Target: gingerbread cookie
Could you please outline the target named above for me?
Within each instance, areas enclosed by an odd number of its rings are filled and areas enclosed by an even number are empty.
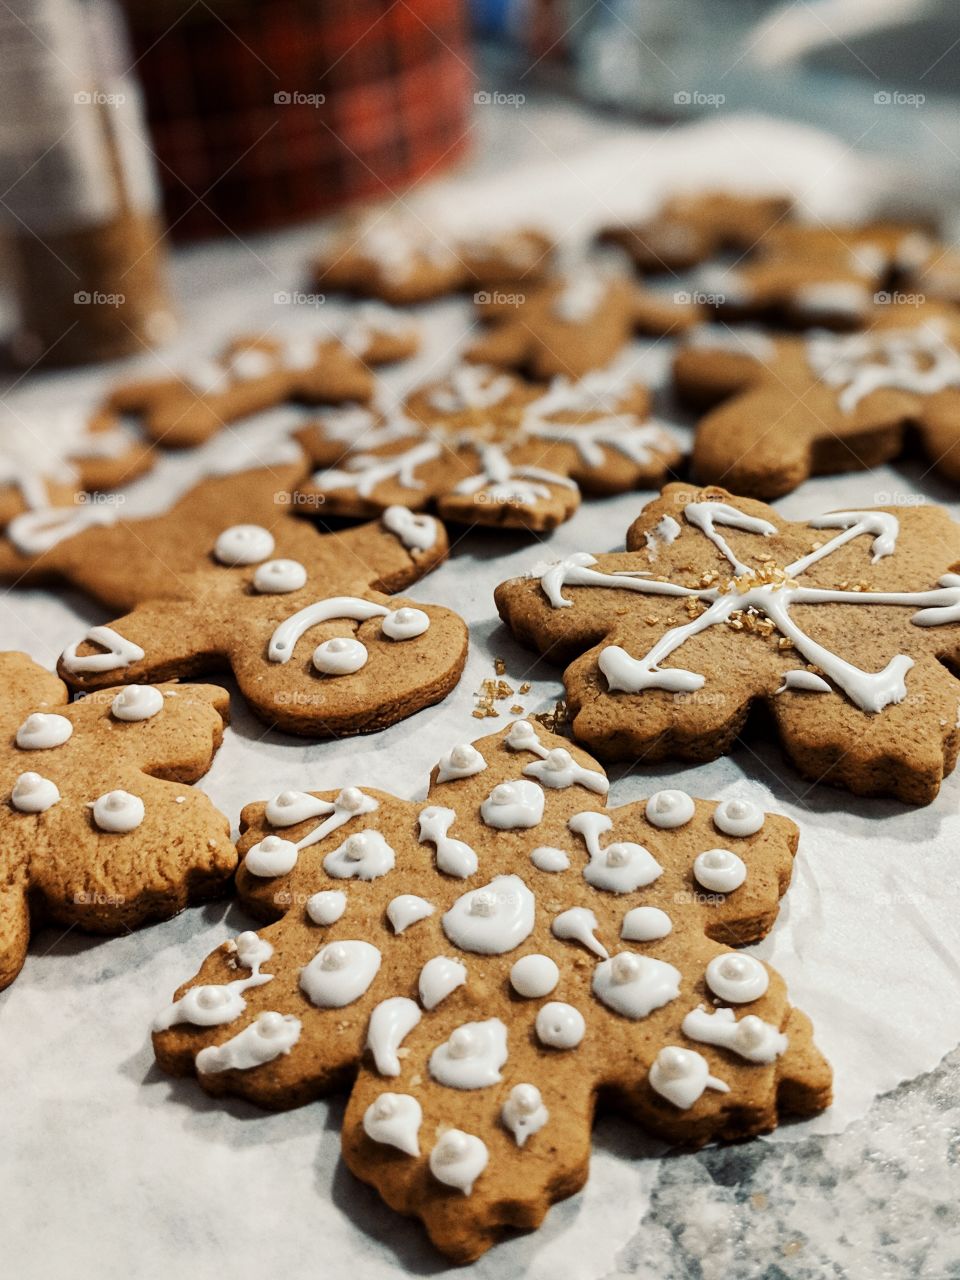
[[[368,366],[407,358],[418,349],[418,336],[409,319],[382,307],[366,307],[356,313],[341,332],[322,338],[302,334],[282,340],[270,335],[235,339],[217,360],[203,360],[166,378],[135,380],[115,387],[109,402],[116,411],[141,417],[149,437],[168,447],[190,447],[202,443],[230,422],[292,399],[312,403],[366,401],[373,395],[374,378]]]
[[[443,526],[431,516],[416,515],[404,507],[388,508],[379,521],[336,533],[323,533],[292,513],[289,491],[280,490],[279,503],[261,525],[251,522],[252,507],[241,524],[226,525],[221,511],[220,527],[204,548],[203,566],[179,575],[175,593],[166,599],[147,599],[126,616],[106,626],[93,627],[61,656],[58,670],[74,688],[87,690],[118,682],[143,682],[230,669],[255,713],[272,726],[316,738],[377,731],[445,697],[458,682],[467,655],[467,630],[462,618],[446,609],[391,598],[390,594],[417,580],[446,558],[448,544]],[[155,539],[150,550],[162,561],[165,547]]]
[[[898,289],[904,278],[930,254],[931,242],[918,228],[888,223],[876,223],[857,226],[792,224],[772,229],[748,259],[729,268],[719,267],[701,274],[700,284],[722,318],[733,321],[750,319],[796,328],[822,327],[840,331],[857,329],[869,320],[877,302],[890,302],[889,291]]]
[[[689,327],[700,317],[700,307],[681,303],[642,289],[626,277],[586,264],[523,295],[494,294],[477,299],[477,314],[488,323],[488,332],[465,350],[466,360],[520,370],[534,378],[546,380],[558,375],[576,377],[607,366],[637,333],[657,337]]]
[[[457,368],[446,379],[413,392],[400,413],[378,415],[359,407],[335,410],[297,436],[321,468],[300,491],[306,500],[320,502],[326,514],[369,516],[397,503],[418,511],[433,506],[443,519],[464,523],[547,531],[568,518],[579,505],[580,490],[606,494],[660,486],[683,455],[674,438],[650,418],[647,388],[620,375],[599,370],[576,382],[560,377],[548,388],[536,387],[508,373],[468,364]]]
[[[915,433],[933,468],[950,481],[960,482],[960,319],[950,307],[926,305],[877,307],[867,333],[840,336],[824,334],[776,339],[753,333],[743,342],[729,331],[710,331],[680,351],[674,362],[675,383],[681,396],[701,406],[720,400],[726,401],[698,423],[693,454],[694,473],[701,482],[722,483],[745,495],[772,498],[790,491],[812,474],[828,474],[871,467],[898,457]]]
[[[787,196],[753,196],[720,191],[711,191],[672,196],[651,219],[635,223],[608,227],[601,234],[601,240],[623,248],[643,273],[673,272],[686,270],[709,258],[728,251],[744,252],[753,249],[771,230],[790,216],[793,202]]]
[[[497,235],[468,237],[442,236],[418,220],[382,214],[348,224],[313,262],[313,276],[318,287],[375,297],[396,305],[407,305],[480,286],[507,288],[531,284],[543,278],[549,267],[553,243],[540,232],[524,229]]]
[[[64,409],[41,413],[27,407],[19,408],[8,402],[0,427],[0,529],[23,512],[51,507],[65,507],[90,501],[91,492],[115,488],[140,476],[153,466],[153,451],[121,426],[115,414],[105,410]]]
[[[833,512],[799,523],[786,523],[772,508],[719,490],[670,484],[627,531],[627,551],[595,557],[584,551],[502,584],[495,593],[500,614],[521,641],[568,664],[564,677],[574,734],[605,758],[652,761],[670,757],[710,760],[731,749],[754,703],[765,704],[790,759],[806,777],[847,787],[859,795],[890,795],[913,805],[930,803],[956,762],[960,739],[960,684],[950,670],[960,666],[960,575],[960,528],[943,509],[925,506]]]
[[[237,860],[227,821],[203,793],[190,786],[206,773],[220,744],[230,705],[224,689],[202,685],[129,686],[68,704],[68,691],[61,681],[19,652],[0,652],[3,730],[0,877],[0,988],[10,985],[24,964],[31,930],[48,922],[104,933],[118,933],[148,921],[168,918],[189,904],[220,893],[232,876]]]
[[[830,1104],[832,1073],[814,1045],[808,1018],[790,1005],[782,977],[759,960],[733,951],[766,935],[790,880],[798,829],[743,797],[714,805],[672,789],[609,812],[603,806],[609,782],[592,757],[524,720],[501,733],[448,751],[434,770],[427,799],[417,805],[363,786],[316,794],[288,791],[243,810],[238,892],[245,906],[271,926],[223,944],[156,1017],[153,1041],[160,1066],[177,1075],[193,1074],[212,1095],[235,1094],[272,1109],[299,1105],[352,1083],[342,1134],[344,1159],[391,1207],[421,1219],[435,1245],[459,1263],[476,1258],[510,1228],[538,1227],[552,1203],[576,1192],[587,1179],[592,1119],[599,1097],[666,1141],[695,1145],[770,1131],[784,1114],[809,1115]]]

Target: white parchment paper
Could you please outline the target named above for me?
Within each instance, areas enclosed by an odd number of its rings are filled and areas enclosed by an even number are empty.
[[[220,903],[111,942],[47,931],[35,937],[24,973],[0,999],[0,1106],[5,1158],[0,1163],[5,1247],[20,1277],[137,1275],[250,1276],[445,1274],[447,1269],[418,1228],[389,1211],[339,1163],[340,1100],[266,1116],[243,1103],[209,1101],[192,1081],[167,1080],[154,1066],[147,1031],[153,1014],[214,946],[250,923],[236,904]],[[756,952],[784,973],[794,1003],[808,1012],[836,1073],[836,1103],[824,1116],[780,1129],[773,1142],[840,1131],[894,1085],[932,1068],[960,1039],[957,861],[960,779],[948,778],[936,803],[921,811],[808,784],[787,765],[775,744],[751,736],[731,756],[699,767],[643,769],[615,779],[610,804],[630,802],[665,784],[715,799],[743,793],[799,822],[803,835],[794,878],[773,932]],[[562,692],[559,671],[520,648],[495,619],[494,585],[543,558],[616,549],[648,493],[583,504],[575,518],[542,542],[515,535],[455,535],[454,558],[408,594],[455,607],[471,624],[472,647],[464,679],[445,703],[373,737],[317,745],[267,731],[234,695],[234,721],[203,787],[235,823],[242,804],[288,787],[319,790],[358,782],[420,797],[430,767],[445,748],[505,723],[472,719],[473,695],[502,656],[510,684],[531,683],[531,693],[517,699],[531,712],[549,709]],[[624,131],[602,144],[587,130],[571,145],[555,115],[534,116],[522,126],[539,132],[538,164],[449,181],[417,201],[417,208],[455,222],[537,215],[571,236],[698,174],[706,181],[792,187],[821,215],[867,208],[883,174],[810,131],[736,118],[685,132]],[[663,1149],[613,1117],[598,1124],[591,1180],[582,1195],[554,1208],[541,1232],[500,1245],[471,1270],[477,1277],[598,1278],[614,1270],[618,1251],[644,1214]],[[185,253],[176,270],[188,320],[182,341],[163,360],[211,347],[244,325],[309,330],[330,320],[331,307],[274,303],[275,292],[297,288],[310,237],[288,236]],[[960,513],[947,488],[916,462],[901,468],[811,481],[777,506],[794,519],[837,507],[938,500]],[[77,595],[13,590],[0,598],[3,647],[21,648],[46,665],[89,623],[108,620],[106,613]],[[228,432],[199,453],[168,456],[125,496],[128,514],[159,510],[205,467],[249,451],[305,415],[286,409]],[[473,322],[469,302],[445,301],[423,309],[426,353],[384,380],[393,392],[447,367]],[[116,374],[111,372],[35,379],[18,390],[18,404],[42,407],[94,396]],[[664,375],[670,344],[636,344],[626,362],[655,381]],[[512,133],[501,133],[508,160]]]

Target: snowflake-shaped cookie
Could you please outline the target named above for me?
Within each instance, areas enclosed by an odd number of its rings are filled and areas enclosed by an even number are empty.
[[[535,567],[527,578],[503,582],[496,592],[500,614],[521,640],[569,664],[564,676],[575,735],[606,758],[654,760],[672,756],[709,760],[731,748],[754,703],[766,704],[789,756],[805,775],[865,794],[888,794],[910,803],[929,803],[957,759],[960,685],[949,669],[960,667],[960,576],[951,571],[960,561],[960,528],[941,508],[925,507],[832,512],[801,523],[787,523],[770,507],[722,491],[671,484],[628,529],[626,552],[596,557],[586,552]]]
[[[756,959],[730,949],[757,941],[771,928],[790,876],[798,829],[742,796],[716,805],[673,790],[606,812],[607,778],[588,755],[522,720],[499,734],[453,748],[443,756],[420,805],[359,785],[328,793],[287,792],[244,809],[238,889],[243,903],[271,926],[222,945],[156,1017],[154,1043],[160,1065],[176,1074],[194,1073],[211,1094],[233,1093],[274,1109],[298,1105],[353,1082],[342,1135],[345,1162],[395,1209],[421,1218],[436,1245],[459,1262],[476,1258],[508,1228],[538,1226],[552,1202],[578,1191],[587,1177],[592,1115],[600,1097],[666,1140],[694,1144],[769,1131],[783,1114],[811,1114],[830,1103],[831,1072],[814,1046],[807,1017],[790,1006],[781,976]]]
[[[493,293],[477,295],[478,316],[489,323],[488,331],[466,350],[466,358],[473,362],[520,370],[532,377],[545,380],[560,375],[575,378],[608,365],[637,333],[658,337],[688,327],[700,317],[699,307],[684,305],[640,288],[629,278],[586,264],[524,294]]]
[[[537,282],[548,271],[552,249],[552,241],[537,231],[522,229],[508,233],[466,237],[440,233],[419,220],[381,213],[346,225],[315,259],[313,269],[316,285],[325,290],[340,290],[375,297],[396,305],[406,305],[480,286],[507,288]]]
[[[457,367],[446,380],[421,389],[409,397],[401,412],[380,416],[359,406],[333,412],[298,437],[321,468],[300,491],[306,502],[320,502],[325,513],[354,516],[371,515],[397,503],[418,511],[433,505],[442,518],[463,523],[548,530],[567,519],[578,506],[581,490],[605,494],[659,486],[682,455],[676,441],[664,427],[648,418],[649,397],[645,386],[602,370],[574,382],[558,376],[549,388],[535,387],[512,374],[474,365]]]
[[[72,408],[44,411],[7,400],[0,422],[0,529],[22,513],[52,507],[93,504],[92,491],[111,489],[128,482],[149,470],[153,463],[153,451],[120,426],[116,415],[106,410]]]
[[[366,401],[374,392],[374,377],[369,367],[409,357],[418,347],[417,331],[408,319],[383,307],[361,308],[340,332],[322,337],[306,334],[283,338],[268,335],[240,337],[230,343],[220,357],[198,361],[163,378],[148,378],[125,383],[115,388],[109,402],[116,411],[142,417],[145,431],[152,439],[169,447],[195,446],[208,439],[228,423],[292,399],[312,403]]]
[[[960,321],[951,309],[933,303],[921,308],[906,305],[877,307],[869,331],[849,336],[813,335],[805,339],[768,337],[762,334],[721,328],[692,333],[690,344],[678,352],[673,370],[680,395],[701,406],[726,401],[698,423],[693,459],[695,473],[700,481],[722,484],[747,495],[770,498],[789,492],[810,475],[873,467],[898,456],[914,427],[931,464],[946,478],[960,482]]]
[[[201,901],[222,891],[236,866],[236,851],[230,840],[229,824],[202,792],[191,787],[208,769],[220,743],[229,705],[226,691],[209,685],[134,686],[116,689],[68,705],[68,693],[61,681],[19,652],[0,652],[0,677],[3,683],[0,837],[0,989],[13,981],[25,961],[31,930],[42,924],[76,925],[96,933],[112,933],[173,915],[190,902]]]
[[[166,598],[146,598],[130,613],[107,626],[95,626],[62,654],[60,673],[75,688],[87,690],[108,684],[191,676],[204,671],[231,669],[252,709],[269,724],[314,738],[376,731],[444,698],[457,683],[466,658],[467,632],[461,617],[435,605],[417,605],[390,597],[444,560],[448,546],[443,526],[431,516],[416,515],[404,507],[387,508],[380,520],[337,533],[324,533],[294,514],[289,492],[282,488],[271,510],[253,507],[240,524],[221,523],[190,570],[180,573]],[[154,537],[148,552],[163,561],[165,544]],[[174,512],[164,526],[175,543],[179,532]],[[186,533],[192,552],[197,552],[195,529]],[[256,512],[264,523],[251,522]]]

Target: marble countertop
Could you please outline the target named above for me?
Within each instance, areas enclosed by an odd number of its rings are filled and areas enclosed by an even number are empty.
[[[960,1073],[955,853],[960,836],[960,781],[950,778],[936,804],[920,812],[803,785],[773,745],[750,742],[721,762],[616,774],[610,800],[618,805],[670,784],[713,798],[756,786],[765,805],[795,817],[805,832],[796,875],[772,935],[758,951],[787,977],[795,1003],[808,1012],[837,1071],[837,1106],[814,1122],[784,1126],[773,1138],[693,1154],[669,1152],[620,1119],[603,1117],[596,1128],[591,1179],[583,1193],[553,1208],[542,1231],[501,1244],[469,1271],[478,1280],[599,1280],[631,1276],[649,1280],[960,1278]],[[18,1280],[194,1277],[335,1276],[462,1275],[430,1249],[418,1224],[398,1219],[339,1162],[340,1098],[281,1115],[266,1115],[240,1102],[209,1100],[192,1081],[172,1081],[155,1068],[147,1031],[153,1014],[216,943],[250,924],[235,903],[218,903],[109,942],[48,930],[34,937],[24,974],[0,998],[0,1187],[5,1223],[4,1255]],[[311,745],[262,730],[234,697],[235,719],[204,787],[235,823],[241,802],[289,786],[325,787],[385,776],[398,795],[422,794],[426,769],[449,744],[491,727],[471,718],[474,692],[502,656],[509,681],[531,680],[528,711],[546,710],[560,694],[559,672],[522,651],[495,621],[492,585],[545,556],[616,547],[646,494],[584,505],[544,548],[507,534],[494,554],[483,534],[459,540],[455,558],[409,594],[453,605],[471,622],[472,650],[463,683],[443,705],[371,739]],[[639,149],[631,184],[618,181],[602,192],[607,207],[623,206],[650,173],[653,136],[601,125],[586,113],[532,106],[527,115],[478,109],[479,159],[437,199],[462,211],[485,181],[514,182],[510,164],[547,176],[582,159],[583,174],[594,175],[602,140]],[[295,287],[315,232],[297,232],[182,251],[173,267],[187,322],[177,351],[216,344],[232,329],[263,320],[275,291]],[[30,591],[0,597],[4,647],[22,647],[48,666],[82,627],[105,617],[81,597]],[[946,488],[911,464],[869,475],[813,480],[779,506],[790,516],[881,500],[880,491],[949,502]],[[423,310],[428,352],[415,366],[387,376],[408,383],[441,367],[468,328],[469,305],[448,301]],[[820,154],[825,168],[837,166],[830,140],[782,136],[782,126],[732,121],[750,153]],[[155,508],[188,483],[195,460],[169,457],[131,493],[129,512]],[[44,404],[95,393],[110,372],[44,376],[25,390]],[[850,157],[833,189],[839,207],[849,207],[854,170],[867,189],[877,181]],[[663,344],[637,345],[636,360],[653,382],[663,375],[668,352]],[[674,138],[671,164],[683,166],[685,140]],[[543,182],[538,201],[556,203]]]

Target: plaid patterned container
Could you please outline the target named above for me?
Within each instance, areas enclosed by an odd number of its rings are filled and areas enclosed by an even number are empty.
[[[167,215],[177,237],[189,237],[256,230],[296,221],[353,201],[387,197],[456,160],[466,148],[471,84],[465,6],[460,0],[209,0],[192,6],[188,0],[127,0],[126,9],[164,188]]]

